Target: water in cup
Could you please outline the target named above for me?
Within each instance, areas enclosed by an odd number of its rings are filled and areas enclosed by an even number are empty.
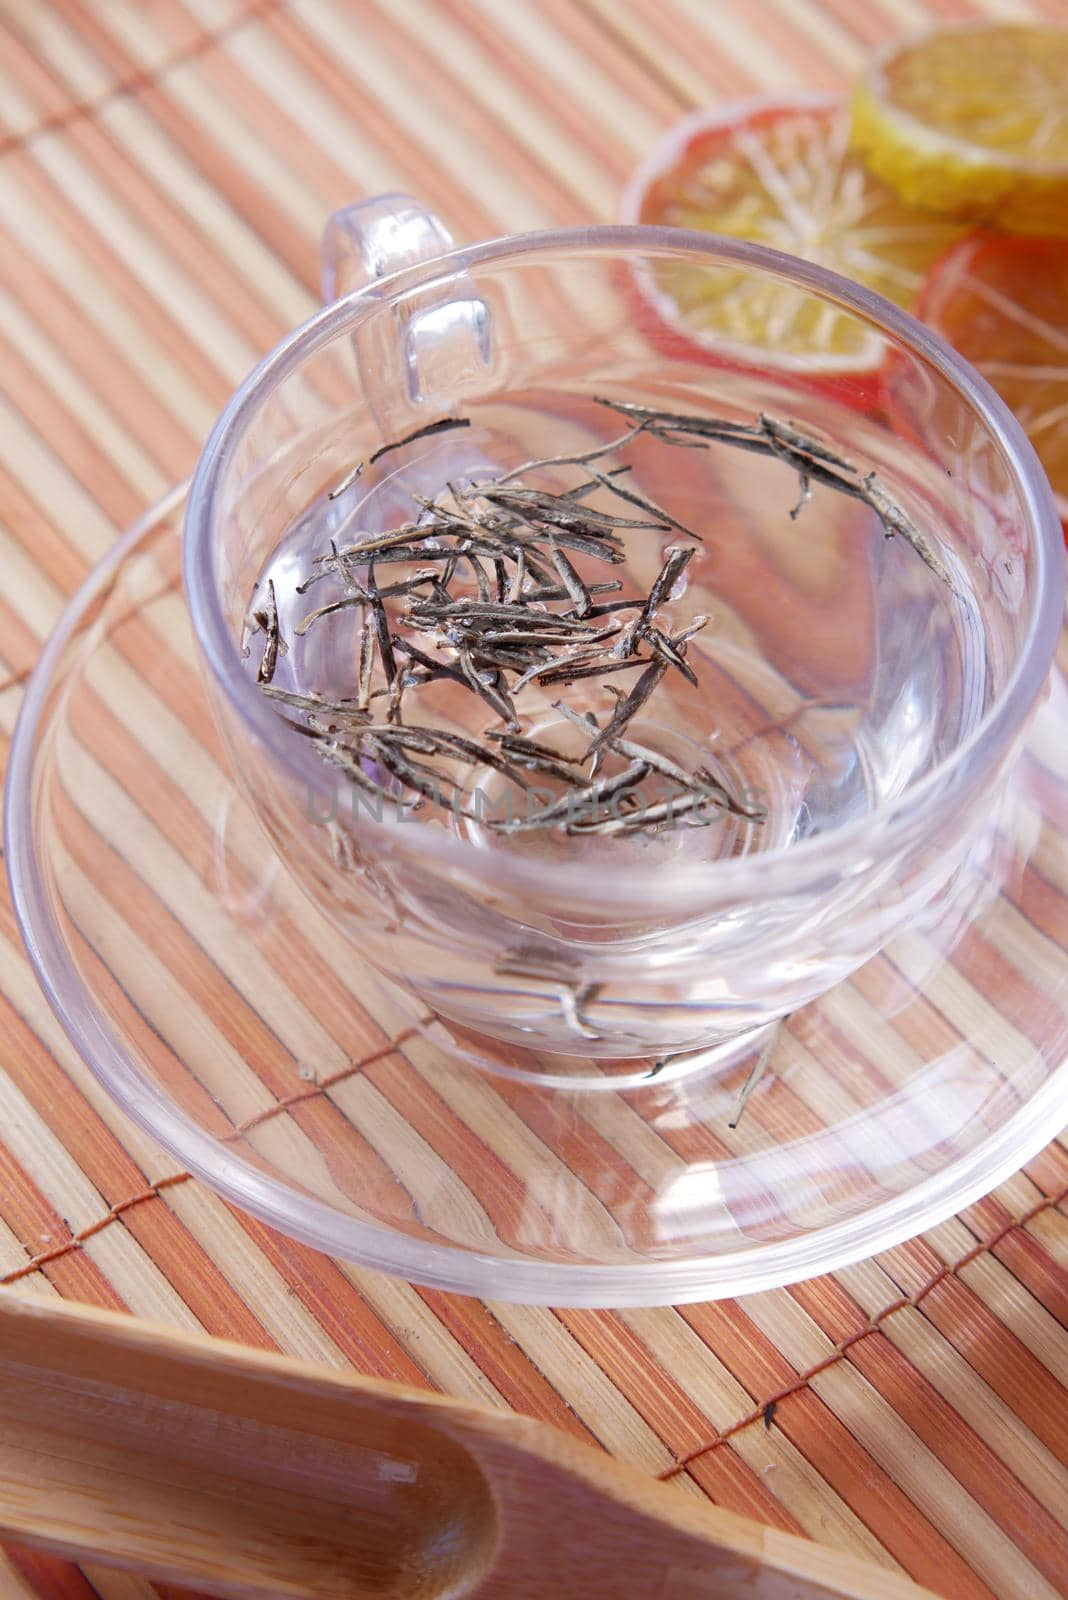
[[[512,393],[468,407],[364,465],[357,478],[295,520],[262,567],[254,596],[246,665],[280,712],[325,749],[335,740],[352,760],[324,766],[324,782],[356,783],[356,811],[390,803],[415,824],[451,829],[481,849],[604,863],[605,869],[778,850],[857,819],[905,791],[962,741],[984,713],[990,694],[985,644],[963,562],[947,570],[938,525],[922,526],[924,500],[911,481],[915,451],[887,461],[886,434],[870,435],[880,467],[875,490],[895,505],[904,485],[918,545],[890,530],[876,508],[817,476],[821,460],[849,459],[851,485],[870,473],[862,419],[849,414],[845,457],[826,427],[817,437],[771,418],[782,452],[752,450],[748,434],[767,413],[735,403],[724,420],[739,438],[689,436],[647,416],[705,417],[689,389],[659,386],[634,398],[534,391]],[[277,611],[277,652],[261,606],[268,593]],[[799,470],[796,439],[825,451]],[[664,574],[671,581],[642,628],[643,611]],[[628,706],[642,681],[656,680],[638,706]]]

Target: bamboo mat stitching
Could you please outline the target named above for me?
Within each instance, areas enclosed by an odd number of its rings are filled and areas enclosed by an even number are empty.
[[[424,1017],[399,1032],[383,1046],[320,1080],[312,1087],[294,1092],[235,1126],[220,1142],[232,1142],[285,1111],[315,1098],[397,1051],[434,1019]],[[111,1206],[105,1214],[75,1234],[63,1244],[41,1253],[0,1277],[0,1286],[8,1286],[77,1250],[132,1208],[157,1197],[166,1189],[189,1181],[193,1175],[187,1171],[181,1171],[150,1183],[142,1190]]]
[[[32,665],[11,675],[7,679],[0,683],[0,693],[4,692],[26,682],[34,669]]]
[[[1018,1217],[1009,1220],[952,1263],[944,1263],[918,1291],[898,1297],[868,1319],[866,1325],[835,1344],[830,1353],[819,1362],[797,1375],[794,1381],[771,1394],[751,1410],[656,1476],[665,1482],[686,1471],[695,1461],[721,1447],[742,1431],[762,1420],[769,1425],[776,1406],[804,1390],[813,1380],[845,1358],[849,1350],[878,1331],[885,1320],[904,1309],[917,1309],[940,1284],[995,1247],[1012,1232],[1025,1227],[1048,1210],[1057,1210],[1068,1197],[1068,1183],[1053,1194],[1045,1196]],[[10,1286],[77,1250],[132,1208],[160,1197],[165,1190],[191,1180],[193,1175],[186,1170],[159,1179],[110,1207],[106,1213],[61,1245],[40,1253],[0,1278],[0,1286]],[[235,1140],[287,1110],[315,1098],[403,1047],[433,1018],[424,1017],[400,1031],[383,1046],[305,1089],[296,1091],[235,1126],[222,1142]]]
[[[288,0],[253,0],[247,9],[216,30],[205,31],[191,43],[159,63],[151,70],[133,73],[117,82],[93,101],[75,102],[63,111],[41,119],[37,124],[19,134],[0,139],[0,157],[24,148],[34,141],[48,134],[64,130],[80,120],[92,118],[113,101],[156,84],[171,71],[202,56],[245,25],[285,8]]]
[[[1068,1197],[1068,1183],[1054,1194],[1046,1196],[1018,1217],[1007,1221],[988,1238],[978,1242],[955,1262],[943,1264],[927,1283],[914,1293],[902,1295],[869,1318],[867,1324],[836,1344],[826,1357],[800,1374],[790,1385],[783,1387],[719,1433],[709,1442],[696,1448],[656,1476],[666,1481],[682,1473],[698,1459],[722,1446],[742,1430],[763,1419],[769,1425],[777,1405],[803,1390],[813,1379],[838,1363],[849,1350],[878,1331],[882,1323],[901,1310],[919,1308],[923,1300],[948,1278],[954,1276],[982,1255],[992,1250],[1013,1231],[1024,1227],[1048,1210],[1056,1210]]]

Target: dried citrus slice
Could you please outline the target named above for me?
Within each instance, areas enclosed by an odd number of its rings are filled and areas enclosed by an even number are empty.
[[[623,220],[708,231],[761,243],[824,265],[907,307],[911,305],[932,262],[960,232],[960,225],[911,209],[869,173],[849,150],[849,114],[840,99],[807,98],[735,106],[722,113],[698,113],[675,128],[630,181],[623,200]],[[883,357],[883,340],[858,317],[838,312],[813,294],[754,272],[664,263],[644,286],[663,319],[718,353],[734,346],[781,367],[833,373],[875,371]]]
[[[1057,241],[978,232],[960,241],[935,265],[917,303],[917,314],[952,344],[991,382],[1020,420],[1047,472],[1063,517],[1068,518],[1068,249]]]
[[[891,48],[876,60],[854,94],[853,145],[872,171],[911,204],[963,217],[987,219],[1015,232],[1068,235],[1068,29],[1018,24],[954,26]]]

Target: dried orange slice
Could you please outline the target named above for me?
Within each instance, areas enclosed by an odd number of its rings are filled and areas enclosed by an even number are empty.
[[[947,28],[889,49],[876,60],[854,93],[853,146],[874,173],[909,203],[962,217],[990,220],[1007,229],[1030,234],[1068,234],[1068,28],[1019,24],[981,24]]]
[[[934,267],[917,303],[917,314],[960,351],[991,382],[1022,423],[1048,475],[1063,518],[1068,518],[1068,250],[1062,242],[979,232],[960,241]]]
[[[721,113],[698,113],[675,128],[630,181],[623,200],[623,220],[701,230],[757,242],[820,263],[907,307],[911,305],[932,262],[960,232],[960,225],[913,210],[870,174],[849,148],[850,115],[838,98],[804,98],[737,105]],[[737,348],[780,367],[823,373],[874,372],[883,358],[883,341],[865,323],[804,291],[743,270],[710,272],[698,265],[664,263],[645,287],[663,320],[718,353]]]

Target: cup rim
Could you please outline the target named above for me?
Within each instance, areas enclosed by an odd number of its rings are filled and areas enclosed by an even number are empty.
[[[894,303],[831,270],[766,246],[708,233],[649,225],[615,224],[524,232],[464,246],[386,275],[322,307],[285,337],[254,367],[217,418],[192,477],[183,530],[183,578],[197,645],[212,682],[236,716],[292,775],[315,791],[323,782],[322,764],[302,742],[286,737],[284,724],[244,670],[215,586],[212,559],[216,500],[228,458],[264,401],[290,374],[368,313],[384,308],[399,295],[477,267],[537,253],[582,252],[608,256],[676,253],[751,267],[838,304],[929,365],[950,384],[1000,448],[1034,536],[1035,603],[1025,639],[1002,693],[964,740],[903,793],[829,832],[765,851],[702,862],[631,865],[625,875],[597,874],[597,892],[601,898],[635,900],[645,888],[662,900],[675,877],[691,899],[696,885],[718,895],[737,893],[759,881],[761,898],[792,890],[814,873],[873,852],[873,830],[881,830],[880,854],[892,848],[892,836],[936,808],[959,771],[981,751],[982,767],[993,767],[1021,727],[1042,688],[1061,629],[1064,600],[1064,537],[1047,479],[1022,427],[986,380],[946,342]],[[446,829],[406,829],[409,843],[418,831],[420,853],[481,875],[487,870],[516,887],[545,887],[546,879],[566,876],[571,885],[582,864],[528,860],[517,853],[487,853]],[[389,822],[369,825],[398,833]]]

